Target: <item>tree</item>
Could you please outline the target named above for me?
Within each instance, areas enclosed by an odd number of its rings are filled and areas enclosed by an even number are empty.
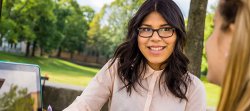
[[[41,57],[44,53],[45,52],[50,52],[53,48],[51,44],[53,44],[57,41],[52,41],[53,37],[54,37],[56,28],[55,27],[56,18],[53,12],[55,3],[51,0],[30,0],[30,2],[32,2],[27,9],[27,12],[24,14],[28,14],[28,18],[30,15],[32,20],[33,18],[33,24],[32,28],[36,37],[32,42],[32,51],[31,56],[35,56],[36,47],[39,46],[40,50],[40,53]]]
[[[93,19],[90,23],[90,28],[87,33],[88,34],[88,38],[87,42],[88,46],[86,46],[89,50],[86,51],[89,52],[91,51],[92,52],[90,53],[95,52],[98,54],[94,54],[99,56],[99,53],[102,53],[100,47],[104,48],[103,43],[106,43],[107,42],[106,39],[104,39],[102,35],[104,34],[102,33],[101,32],[101,27],[100,23],[101,19],[104,15],[106,7],[106,5],[104,5],[99,13],[96,14]],[[95,61],[98,62],[98,59]]]
[[[2,1],[4,0],[0,0],[0,20],[1,20],[1,16],[2,8]],[[0,21],[0,22],[1,22],[1,21]]]
[[[93,20],[90,25],[90,29],[88,32],[88,42],[90,45],[88,50],[89,50],[91,56],[96,56],[96,58],[102,57],[106,57],[107,60],[113,53],[116,47],[123,41],[126,36],[127,31],[127,27],[129,19],[131,18],[139,7],[144,1],[145,0],[136,0],[138,1],[130,0],[115,0],[115,1],[110,4],[111,5],[106,5],[104,6],[99,14],[96,14]]]
[[[5,0],[3,3],[3,12],[2,21],[0,27],[1,27],[0,30],[1,36],[0,38],[4,37],[10,44],[14,44],[14,45],[22,41],[27,41],[26,54],[24,55],[28,56],[29,54],[29,48],[30,44],[36,37],[33,31],[34,21],[36,20],[37,16],[36,16],[32,13],[27,13],[29,9],[28,7],[30,7],[33,5],[34,1],[34,0],[10,0]]]
[[[2,6],[2,0],[0,0],[0,25],[1,23],[1,18]],[[2,41],[1,34],[0,32],[0,47],[2,45]],[[1,27],[0,26],[0,28],[1,28]]]
[[[59,30],[60,36],[62,36],[61,42],[59,47],[57,56],[58,56],[59,58],[61,50],[66,51],[71,53],[71,58],[72,58],[74,53],[76,52],[80,53],[84,51],[86,45],[87,39],[87,32],[89,29],[89,22],[92,21],[94,14],[94,10],[88,6],[80,7],[75,0],[71,0],[69,1],[65,1],[61,4],[68,4],[57,9],[57,14],[62,17],[57,23],[57,27]]]
[[[18,30],[16,21],[11,18],[13,18],[13,14],[17,9],[18,8],[14,9],[14,4],[15,6],[16,2],[15,0],[7,0],[9,1],[4,1],[3,3],[3,7],[1,20],[0,25],[0,39],[1,41],[4,36],[5,38],[5,40],[9,42],[11,45],[12,46],[17,43],[18,39],[18,34],[17,32]]]
[[[201,66],[202,54],[204,37],[204,33],[205,21],[206,14],[207,0],[191,0],[190,7],[189,15],[188,19],[187,32],[187,41],[186,46],[184,49],[185,54],[186,54],[190,61],[189,70],[190,72],[199,77],[200,77]]]
[[[0,22],[0,39],[4,38],[11,44],[16,44],[19,42],[25,41],[27,45],[26,50],[26,56],[34,56],[36,49],[40,48],[41,54],[49,53],[56,49],[69,51],[73,54],[75,52],[83,52],[87,39],[87,31],[89,28],[89,24],[92,20],[94,15],[94,10],[88,6],[80,7],[76,0],[4,0],[3,5],[2,22]],[[32,49],[30,52],[30,47]]]
[[[65,7],[64,4],[66,2],[59,1],[61,2],[56,3],[56,8],[54,10],[54,14],[56,15],[57,19],[56,23],[56,27],[57,31],[56,29],[55,40],[53,41],[57,41],[56,48],[58,50],[57,55],[58,59],[59,58],[61,57],[62,47],[63,49],[62,43],[65,38],[65,34],[64,31],[66,23],[66,18],[71,15],[71,12],[68,7]]]

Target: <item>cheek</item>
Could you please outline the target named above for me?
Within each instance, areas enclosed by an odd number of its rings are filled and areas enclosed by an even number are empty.
[[[167,38],[164,40],[167,45],[169,48],[168,49],[172,50],[172,52],[175,46],[177,37],[175,35],[174,37],[168,38]]]
[[[148,40],[140,37],[139,36],[137,40],[138,46],[138,47],[141,53],[145,56],[146,53],[145,53],[147,49],[146,47],[147,41]]]
[[[215,60],[217,58],[213,55],[218,55],[219,43],[220,34],[218,30],[214,29],[213,33],[211,35],[208,39],[206,43],[205,49],[206,47],[206,53],[209,59],[208,62],[211,61]]]
[[[220,33],[214,32],[213,33],[207,41],[206,44],[206,51],[208,66],[208,71],[207,78],[210,82],[218,84],[220,84],[222,81],[223,76],[224,72],[223,69],[224,71],[224,59],[220,51],[219,50],[219,44],[218,40],[220,36]]]
[[[142,46],[146,43],[146,41],[142,39],[141,40],[139,36],[137,40],[139,49],[141,50]]]

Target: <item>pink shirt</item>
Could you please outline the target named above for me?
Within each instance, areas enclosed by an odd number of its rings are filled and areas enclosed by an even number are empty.
[[[108,69],[107,69],[110,63],[106,63],[103,68],[99,71],[81,95],[77,97],[75,101],[68,107],[63,111],[99,111],[105,103],[109,100],[109,110],[112,111],[206,111],[206,100],[205,89],[202,83],[195,75],[189,74],[192,81],[188,88],[187,93],[188,102],[185,100],[180,101],[180,98],[175,97],[169,90],[165,91],[161,86],[162,90],[160,92],[159,85],[159,78],[162,72],[163,71],[156,71],[151,68],[148,65],[146,70],[145,75],[142,79],[142,84],[146,89],[143,88],[138,85],[136,87],[140,93],[133,91],[130,96],[128,94],[125,88],[121,90],[120,89],[123,85],[122,81],[119,78],[117,72],[117,61]]]

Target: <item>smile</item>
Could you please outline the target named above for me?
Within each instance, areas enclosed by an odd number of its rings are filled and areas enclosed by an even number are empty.
[[[166,48],[166,46],[151,46],[147,48],[151,49],[149,50],[156,51],[160,51]]]

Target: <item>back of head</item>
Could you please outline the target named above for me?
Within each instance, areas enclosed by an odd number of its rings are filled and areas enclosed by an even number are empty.
[[[225,78],[223,83],[222,90],[221,99],[218,107],[218,111],[249,111],[250,109],[250,48],[250,0],[225,0],[221,2],[219,9],[221,14],[225,21],[224,20],[224,24],[221,29],[225,29],[229,26],[227,25],[233,23],[235,24],[235,34],[232,41],[231,46],[228,63],[226,70]]]

